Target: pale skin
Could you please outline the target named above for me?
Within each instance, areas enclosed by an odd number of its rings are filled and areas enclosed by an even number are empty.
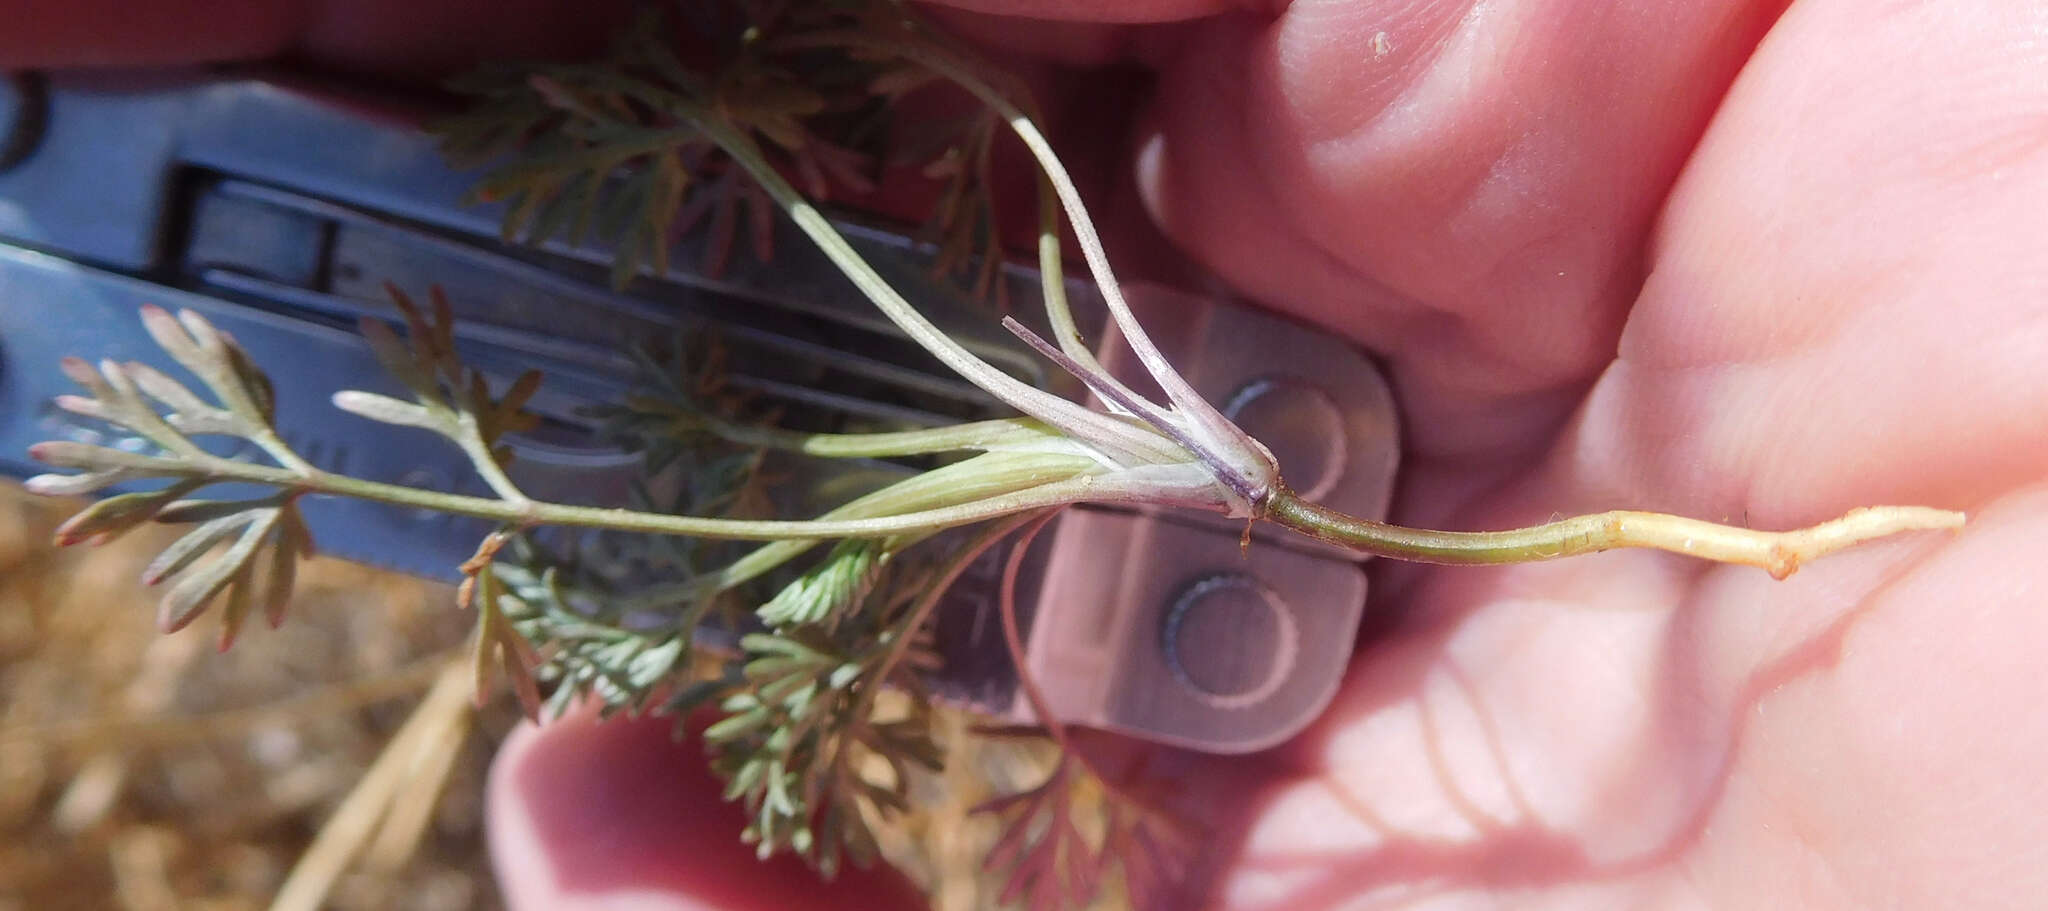
[[[1435,528],[1501,528],[1607,508],[1649,508],[1772,529],[1808,524],[1865,503],[1928,503],[1971,513],[1961,535],[1903,537],[1832,557],[1777,583],[1760,571],[1633,551],[1507,568],[1378,567],[1370,634],[1328,716],[1297,742],[1248,759],[1153,754],[1213,830],[1200,896],[1214,908],[2035,906],[2048,899],[2039,821],[2048,811],[2048,731],[2038,657],[2048,629],[2048,282],[2047,18],[2023,4],[1804,2],[1637,4],[1527,0],[1479,6],[1327,1],[1191,23],[1206,3],[1117,3],[1143,26],[956,21],[1045,64],[1047,88],[1068,84],[1058,69],[1130,59],[1160,74],[1135,128],[1050,97],[1076,167],[1101,169],[1090,201],[1128,239],[1156,224],[1180,251],[1254,298],[1320,323],[1386,356],[1406,416],[1411,445],[1395,518]],[[656,728],[569,722],[518,734],[502,754],[490,797],[502,883],[513,908],[919,907],[917,895],[888,873],[849,877],[827,890],[788,865],[756,866],[690,746],[668,747]],[[475,53],[475,3],[381,3],[320,12],[287,4],[192,2],[175,32],[95,12],[77,3],[19,3],[0,55],[18,64],[294,55],[332,65],[411,73]],[[982,0],[982,11],[1070,18],[1108,4]],[[527,50],[565,39],[552,27],[493,26],[496,47]],[[1141,273],[1158,249],[1127,239],[1119,263]]]

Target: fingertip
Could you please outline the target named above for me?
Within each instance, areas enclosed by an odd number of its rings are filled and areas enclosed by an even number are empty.
[[[881,864],[870,870],[849,869],[827,885],[797,859],[783,855],[763,862],[740,839],[742,811],[721,798],[722,785],[707,769],[699,746],[673,739],[667,719],[618,719],[603,722],[581,713],[540,727],[524,724],[506,741],[493,765],[487,795],[491,855],[508,909],[563,911],[630,908],[636,911],[840,908],[910,909],[927,907],[921,894],[904,876]]]

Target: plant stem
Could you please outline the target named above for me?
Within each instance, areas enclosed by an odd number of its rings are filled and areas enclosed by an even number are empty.
[[[1126,465],[1184,461],[1187,454],[1170,441],[1142,427],[1082,407],[1003,373],[972,354],[923,316],[868,264],[817,208],[809,203],[764,159],[751,140],[710,112],[684,108],[674,113],[686,118],[746,171],[838,268],[905,334],[962,376],[1012,407],[1055,426],[1100,449],[1112,459]]]
[[[975,72],[973,65],[918,41],[877,43],[854,35],[851,45],[886,48],[947,78],[974,95],[1004,120],[1032,154],[1042,177],[1065,212],[1100,295],[1130,354],[1139,361],[1166,397],[1169,409],[1138,395],[1101,368],[1073,330],[1071,317],[1058,312],[1065,302],[1063,294],[1048,298],[1049,313],[1062,345],[1082,352],[1068,355],[1079,368],[1061,364],[1100,393],[1114,393],[1121,406],[1167,434],[1211,467],[1217,481],[1241,500],[1231,505],[1232,516],[1254,515],[1281,484],[1270,454],[1209,403],[1175,370],[1145,332],[1126,302],[1090,216],[1070,175],[1030,115]]]
[[[1585,515],[1518,529],[1484,532],[1453,532],[1411,528],[1361,519],[1304,500],[1282,489],[1268,505],[1266,519],[1309,536],[1370,555],[1441,564],[1496,564],[1539,561],[1621,548],[1652,548],[1720,562],[1757,566],[1782,579],[1813,559],[1874,539],[1908,531],[1960,529],[1965,519],[1963,513],[1924,507],[1881,506],[1861,508],[1809,528],[1779,532],[1757,531],[1664,514],[1633,511],[1614,511]]]
[[[988,467],[986,476],[976,479],[1003,488],[1049,477],[1054,480],[955,505],[874,517],[831,520],[743,520],[678,516],[621,509],[540,502],[518,502],[425,490],[321,472],[306,478],[271,468],[263,472],[288,475],[280,478],[244,477],[303,491],[333,494],[497,521],[519,526],[546,525],[605,529],[626,532],[737,540],[826,539],[844,537],[872,537],[955,526],[1040,507],[1112,494],[1132,486],[1111,475],[1085,474],[1101,467],[1092,460],[1073,456],[1021,454],[1012,464]]]
[[[222,459],[209,459],[203,481],[214,483],[239,481],[268,485],[287,495],[328,494],[490,520],[521,528],[546,525],[713,539],[772,541],[878,537],[932,531],[1047,507],[1085,501],[1159,504],[1214,508],[1220,506],[1198,466],[1187,463],[1105,471],[1097,460],[1069,453],[987,453],[972,461],[980,463],[956,478],[950,505],[894,511],[868,517],[801,520],[745,520],[684,516],[533,501],[518,502],[420,489],[315,470],[304,474],[284,468]],[[115,450],[64,444],[76,449],[128,456]],[[159,460],[134,455],[130,461],[152,465]]]
[[[1044,451],[1075,450],[1063,438],[1039,421],[1027,418],[995,419],[942,427],[893,432],[859,433],[811,433],[732,422],[706,415],[694,417],[706,431],[726,441],[740,445],[776,449],[827,458],[885,458],[975,450],[990,451]]]
[[[485,482],[501,499],[513,503],[527,503],[531,500],[513,483],[480,433],[474,411],[465,410],[447,415],[457,431],[446,435],[452,438],[470,459],[474,467]],[[472,403],[472,409],[488,403]]]
[[[822,515],[821,520],[842,520],[947,507],[1035,486],[1042,478],[1035,476],[992,475],[984,469],[988,455],[924,472],[848,502]],[[633,595],[631,601],[644,606],[696,601],[746,582],[805,553],[818,544],[814,539],[775,541],[755,549],[719,569],[673,584],[656,586]]]
[[[1031,673],[1020,631],[1015,606],[1016,585],[1022,564],[1035,538],[1057,514],[1049,513],[1035,518],[1008,555],[998,587],[998,613],[1006,647],[1021,689],[1034,714],[1058,747],[1062,756],[1075,756],[1085,763],[1086,759],[1073,749],[1068,739],[1064,725],[1052,712],[1043,691]]]

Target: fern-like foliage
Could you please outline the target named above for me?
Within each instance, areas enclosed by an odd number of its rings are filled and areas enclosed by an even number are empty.
[[[523,639],[544,644],[535,676],[552,689],[545,710],[557,714],[587,700],[605,713],[653,711],[683,719],[699,708],[713,708],[718,718],[703,735],[715,771],[728,781],[728,797],[745,805],[751,821],[746,836],[764,856],[793,851],[829,875],[847,858],[865,866],[876,855],[868,818],[906,809],[905,789],[916,770],[937,770],[942,756],[931,738],[928,700],[918,695],[890,702],[891,718],[876,703],[881,688],[921,693],[916,674],[934,664],[920,641],[898,643],[899,637],[921,637],[923,618],[905,612],[912,599],[928,594],[930,576],[900,570],[882,544],[843,542],[747,610],[718,621],[713,605],[736,601],[759,584],[721,592],[691,583],[707,576],[686,576],[655,591],[687,592],[692,599],[680,602],[615,586],[593,567],[522,538],[495,564],[493,577],[504,586],[501,609]],[[701,640],[706,628],[726,629],[735,650]]]
[[[933,271],[939,275],[963,277],[973,299],[993,301],[1001,312],[1010,310],[1007,284],[1002,281],[1002,223],[997,208],[993,157],[998,137],[1004,135],[999,119],[986,110],[939,126],[945,130],[939,152],[919,169],[924,176],[942,181],[943,189],[922,233],[934,247]]]
[[[380,320],[364,319],[358,328],[383,366],[412,391],[413,403],[359,390],[341,391],[332,398],[336,407],[383,423],[427,429],[453,440],[465,449],[496,493],[507,499],[520,499],[521,495],[500,470],[512,458],[499,439],[505,434],[530,430],[538,424],[538,416],[523,410],[543,381],[539,371],[527,370],[502,393],[494,394],[483,374],[465,366],[455,348],[452,309],[440,287],[430,288],[430,307],[423,309],[399,287],[388,283],[384,287],[406,323],[407,335],[402,339]]]
[[[689,4],[651,5],[603,58],[590,63],[486,69],[456,81],[450,88],[475,100],[469,112],[438,125],[444,151],[457,166],[491,168],[473,192],[476,200],[506,202],[505,237],[532,242],[560,238],[575,246],[597,237],[614,244],[614,284],[623,285],[643,268],[666,272],[670,248],[682,232],[707,218],[713,227],[704,267],[714,273],[723,267],[741,223],[746,222],[758,257],[768,258],[774,206],[711,142],[668,115],[678,102],[709,104],[781,157],[815,197],[872,190],[873,157],[826,136],[852,138],[880,110],[865,87],[881,70],[850,55],[783,48],[785,35],[852,28],[869,4]],[[687,64],[673,49],[680,34],[698,51]]]
[[[1141,909],[1176,907],[1177,888],[1184,883],[1193,848],[1185,826],[1165,813],[1142,804],[1100,779],[1091,767],[1071,753],[1063,752],[1052,772],[1036,787],[985,802],[974,811],[999,817],[1003,832],[983,864],[1002,878],[1001,904],[1017,903],[1034,911],[1087,907],[1107,885],[1110,877],[1118,874],[1130,907]],[[1083,816],[1076,805],[1107,807]]]
[[[622,594],[608,590],[603,578],[583,572],[573,560],[544,552],[525,539],[514,545],[520,556],[496,563],[492,576],[504,591],[496,606],[522,640],[545,644],[545,657],[536,661],[535,676],[550,688],[545,713],[557,716],[583,701],[595,703],[604,714],[661,707],[654,700],[688,673],[692,658],[694,610],[680,616],[635,615]]]
[[[611,434],[647,454],[647,478],[629,511],[535,502],[513,482],[504,437],[535,426],[525,409],[541,379],[532,372],[499,389],[460,360],[447,301],[435,290],[424,306],[392,287],[404,330],[366,319],[361,332],[410,399],[348,389],[333,396],[336,407],[385,424],[427,430],[462,448],[493,496],[429,491],[318,470],[293,453],[274,432],[269,381],[203,317],[145,312],[156,340],[213,391],[212,402],[144,366],[66,364],[92,396],[70,398],[65,407],[131,428],[159,449],[141,454],[59,442],[38,447],[37,457],[86,474],[37,479],[44,492],[84,492],[159,478],[166,487],[104,500],[65,526],[67,540],[114,535],[150,520],[195,526],[149,568],[150,582],[178,578],[163,606],[163,625],[180,627],[225,593],[224,643],[258,604],[274,617],[289,597],[293,565],[311,549],[295,500],[306,493],[357,497],[498,522],[463,566],[459,603],[475,610],[478,692],[501,673],[533,716],[593,701],[607,711],[716,712],[703,737],[714,768],[752,820],[745,835],[763,854],[794,852],[826,874],[876,856],[870,822],[905,810],[912,777],[941,763],[919,674],[936,664],[923,637],[942,593],[980,551],[1022,526],[1012,494],[1053,505],[1079,493],[1059,487],[1105,468],[1101,459],[1062,438],[1069,423],[1122,459],[1187,468],[1160,435],[1013,390],[1037,421],[996,421],[902,433],[808,434],[759,426],[766,418],[723,390],[715,353],[654,374],[653,389],[600,416]],[[507,204],[507,239],[611,242],[616,285],[647,269],[664,273],[679,234],[708,221],[705,269],[719,271],[744,230],[768,258],[774,207],[795,206],[791,179],[813,200],[869,191],[880,163],[912,166],[945,183],[933,223],[940,271],[959,271],[983,249],[974,284],[1000,292],[991,158],[1000,120],[978,110],[909,155],[888,116],[897,101],[929,80],[927,33],[897,0],[702,4],[680,0],[657,6],[594,63],[493,69],[458,85],[477,106],[441,128],[451,158],[490,169],[475,195]],[[746,521],[766,508],[763,450],[859,458],[981,453],[848,501],[818,520],[854,537],[822,547],[810,521]],[[1055,882],[1071,897],[1097,882],[1112,841],[1093,849],[1047,815],[1070,777],[1027,801],[1016,855],[1027,892]],[[656,532],[640,562],[656,579],[546,545],[531,529],[548,524],[592,530]],[[994,523],[965,545],[912,516],[957,507],[986,508]],[[206,433],[236,437],[271,463],[214,454],[191,440]],[[243,500],[196,500],[192,494],[218,482],[252,485],[269,493]],[[977,382],[1014,381],[964,354],[962,373]],[[1187,471],[1142,482],[1179,492]],[[946,339],[912,334],[930,349],[951,352]],[[692,537],[765,540],[745,547]],[[834,260],[859,282],[861,263]]]
[[[585,416],[599,422],[599,437],[644,455],[644,476],[657,477],[679,469],[693,488],[687,495],[688,502],[675,505],[704,513],[752,515],[745,500],[756,491],[760,448],[725,439],[715,432],[717,427],[769,423],[776,415],[758,406],[751,396],[733,389],[728,383],[726,348],[714,333],[673,340],[663,357],[637,346],[629,351],[636,365],[634,389],[619,402],[590,407]]]
[[[306,492],[361,490],[362,482],[321,471],[291,449],[275,427],[275,399],[270,381],[234,340],[197,312],[170,313],[154,306],[142,308],[141,319],[154,341],[212,394],[205,398],[178,379],[142,363],[62,361],[63,370],[88,393],[58,397],[59,408],[122,428],[152,447],[138,452],[66,441],[37,444],[30,455],[52,466],[80,470],[76,475],[41,475],[28,481],[31,489],[44,494],[84,494],[119,485],[166,480],[162,488],[112,495],[90,505],[59,527],[58,544],[111,540],[147,523],[191,525],[192,529],[162,552],[143,573],[146,584],[172,583],[159,605],[159,626],[168,632],[183,628],[225,595],[220,642],[226,648],[258,608],[273,625],[281,621],[295,582],[297,562],[313,554],[313,541],[296,502]],[[497,395],[481,375],[464,367],[456,355],[449,307],[437,288],[424,310],[395,287],[389,290],[409,330],[404,340],[380,321],[364,320],[363,332],[383,364],[415,394],[411,402],[362,391],[338,392],[336,406],[384,423],[429,429],[462,446],[498,495],[508,501],[524,501],[502,470],[510,455],[497,443],[503,434],[530,428],[536,419],[522,408],[541,382],[537,372],[523,376]],[[195,495],[216,484],[268,489],[267,493],[235,499],[207,499]],[[520,649],[500,628],[485,640],[504,650]],[[225,438],[227,447],[203,445],[205,438]]]
[[[313,469],[286,446],[273,427],[274,403],[270,382],[233,340],[195,313],[173,314],[148,306],[141,317],[152,338],[214,395],[210,402],[171,376],[143,364],[102,361],[97,368],[78,358],[65,358],[61,368],[89,394],[58,397],[56,404],[69,412],[118,426],[151,443],[153,451],[134,452],[73,442],[46,442],[31,448],[32,457],[56,467],[82,470],[75,475],[40,475],[28,481],[30,489],[43,494],[83,494],[130,482],[167,478],[171,483],[158,489],[110,496],[89,506],[64,523],[55,534],[59,544],[108,541],[151,522],[194,525],[146,568],[143,581],[152,586],[176,579],[159,603],[158,626],[168,633],[185,627],[225,593],[219,645],[231,646],[248,616],[258,607],[273,625],[281,621],[294,583],[297,562],[313,554],[313,544],[290,489],[248,499],[199,499],[193,495],[251,465],[203,447],[196,437],[225,437],[239,442],[238,449],[267,453],[274,465],[260,466],[264,476],[284,482]]]
[[[751,137],[817,202],[871,194],[883,168],[897,168],[943,182],[942,201],[927,226],[941,274],[967,272],[977,297],[1004,293],[996,279],[1001,260],[989,163],[998,124],[978,107],[964,117],[899,120],[894,111],[904,96],[935,84],[922,67],[850,37],[885,35],[896,41],[926,40],[927,30],[908,7],[896,0],[778,3],[678,0],[649,6],[601,59],[574,64],[492,66],[456,80],[449,87],[472,100],[470,109],[435,126],[445,153],[458,167],[486,169],[471,198],[507,206],[501,230],[508,241],[563,241],[575,248],[597,239],[612,245],[612,282],[622,287],[643,270],[666,273],[671,250],[681,236],[700,225],[707,229],[701,269],[719,275],[743,237],[761,262],[771,258],[776,207],[757,184],[718,147],[670,113],[680,104],[710,108]],[[675,51],[678,42],[692,49],[687,59]]]
[[[713,769],[727,780],[727,797],[744,803],[750,820],[744,835],[764,857],[785,850],[798,854],[828,877],[837,871],[844,856],[865,867],[877,853],[865,814],[883,818],[907,810],[907,789],[914,773],[940,769],[943,757],[931,734],[930,706],[914,673],[924,660],[897,661],[896,638],[921,633],[895,612],[872,609],[841,624],[804,623],[744,637],[739,681],[717,705],[723,717],[704,733]],[[876,697],[883,686],[900,689],[905,695],[898,716],[885,718]],[[869,599],[886,596],[874,590]]]
[[[783,628],[831,624],[862,605],[876,586],[892,554],[887,544],[871,539],[850,539],[836,544],[826,557],[784,588],[756,611],[760,619],[773,628]]]
[[[718,718],[703,735],[714,770],[728,781],[727,797],[745,805],[751,821],[746,836],[764,856],[788,850],[830,875],[847,857],[864,866],[876,855],[868,818],[906,809],[906,787],[917,770],[937,770],[941,761],[916,673],[933,666],[927,649],[899,637],[920,637],[922,619],[905,613],[910,600],[927,593],[929,575],[884,573],[886,550],[841,544],[725,628],[737,632],[735,654],[701,641],[716,594],[685,603],[659,603],[644,591],[621,591],[571,557],[547,553],[531,540],[519,539],[491,576],[504,587],[500,608],[523,639],[544,644],[535,676],[552,690],[544,710],[557,714],[587,700],[605,713],[655,711],[683,720],[698,708],[713,707]],[[884,686],[909,694],[883,710],[876,699]]]

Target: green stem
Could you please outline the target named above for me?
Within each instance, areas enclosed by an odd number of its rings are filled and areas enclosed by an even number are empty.
[[[1012,407],[1066,431],[1124,465],[1184,462],[1188,456],[1180,447],[1156,433],[1110,416],[1092,411],[1020,381],[976,357],[923,316],[868,264],[820,211],[808,202],[764,159],[752,141],[710,112],[682,107],[674,113],[687,119],[745,170],[878,309],[911,338],[959,374]]]
[[[474,412],[465,411],[451,414],[450,418],[458,429],[457,433],[449,434],[469,458],[482,479],[503,500],[514,503],[525,503],[530,501],[505,472],[488,444],[480,434]],[[472,408],[486,406],[488,403],[469,403]]]
[[[951,80],[995,112],[1032,154],[1039,167],[1041,208],[1048,193],[1067,215],[1086,264],[1095,278],[1096,286],[1115,323],[1123,330],[1127,347],[1147,367],[1175,405],[1188,406],[1183,397],[1199,398],[1170,368],[1128,308],[1091,218],[1070,175],[1030,113],[983,77],[972,63],[918,42],[857,41],[868,46],[890,50]],[[1077,336],[1071,316],[1049,310],[1064,349],[1069,343],[1082,353],[1066,352],[1076,360],[1106,374]],[[1047,301],[1064,310],[1065,300],[1063,293]],[[1131,393],[1131,397],[1148,405],[1150,401]],[[1041,267],[1044,261],[1041,230]]]
[[[861,433],[811,433],[732,422],[709,416],[695,416],[706,431],[730,443],[799,453],[826,458],[885,458],[977,450],[1004,451],[1074,449],[1062,437],[1035,419],[995,419],[943,427],[893,432]]]
[[[1010,459],[1009,455],[979,457],[918,474],[849,502],[819,517],[824,520],[852,519],[941,508],[1010,493],[1043,483],[1042,476],[988,472],[985,462]],[[718,570],[676,584],[656,586],[633,595],[634,604],[647,606],[694,601],[747,582],[805,553],[818,543],[814,540],[780,540],[757,548]]]
[[[326,474],[292,486],[323,492],[526,526],[547,525],[714,539],[775,541],[793,539],[817,540],[846,537],[874,537],[964,525],[1029,509],[1092,498],[1096,490],[1112,486],[1095,483],[1105,479],[1078,473],[1099,467],[1094,461],[1067,457],[1048,457],[1057,465],[1014,469],[1019,477],[1064,477],[1058,480],[958,505],[878,517],[835,520],[740,520],[665,515],[622,509],[537,502],[519,503],[496,499],[443,493]]]
[[[1049,506],[1089,500],[1126,501],[1169,499],[1185,485],[1157,473],[1100,473],[1100,463],[1085,457],[1048,453],[998,453],[950,466],[964,471],[942,478],[963,499],[947,505],[857,518],[805,520],[742,520],[683,516],[533,501],[518,502],[420,489],[317,471],[305,474],[271,466],[221,460],[210,466],[209,482],[240,481],[270,485],[294,494],[328,494],[496,521],[519,527],[549,525],[712,539],[778,541],[881,536],[937,530]],[[896,500],[883,498],[880,508],[910,501],[899,490]]]
[[[784,48],[854,48],[891,53],[918,64],[951,81],[975,96],[1026,143],[1043,164],[1037,175],[1038,253],[1042,302],[1055,339],[1062,351],[1141,407],[1152,407],[1154,419],[1163,419],[1164,412],[1108,372],[1081,337],[1065,292],[1061,245],[1060,217],[1068,211],[1059,180],[1064,179],[1049,148],[1032,128],[1037,113],[1027,99],[1014,101],[974,64],[914,39],[889,39],[851,29],[780,39]],[[1098,266],[1091,244],[1100,247],[1084,211],[1076,208],[1075,230],[1092,268],[1096,269],[1099,285],[1113,308],[1123,306],[1113,280],[1106,281],[1108,266],[1105,258]],[[1078,194],[1071,201],[1078,208]]]
[[[1081,337],[1065,290],[1060,224],[1062,210],[1052,184],[1041,174],[1037,180],[1039,217],[1038,256],[1042,301],[1055,339],[1069,356],[1115,382],[1114,378],[1096,359],[1093,352]]]
[[[1284,489],[1271,498],[1264,518],[1309,536],[1366,554],[1420,562],[1447,564],[1497,564],[1539,561],[1622,548],[1651,548],[1722,562],[1758,566],[1783,579],[1811,560],[1866,541],[1907,531],[1960,529],[1964,521],[1963,513],[1922,507],[1865,507],[1808,528],[1781,532],[1758,531],[1665,514],[1634,511],[1613,511],[1573,517],[1530,527],[1491,532],[1453,532],[1411,528],[1358,518],[1301,499]]]
[[[1061,344],[1084,351],[1080,357],[1063,351],[1079,367],[1062,365],[1126,410],[1144,419],[1211,467],[1218,483],[1238,496],[1231,509],[1232,515],[1254,515],[1280,485],[1276,466],[1267,451],[1207,401],[1171,365],[1143,329],[1126,302],[1093,223],[1070,175],[1030,115],[979,75],[974,65],[919,41],[879,45],[948,78],[975,96],[1007,122],[1013,134],[1032,152],[1043,181],[1049,185],[1071,224],[1076,242],[1096,282],[1096,288],[1127,348],[1164,394],[1170,408],[1139,395],[1102,369],[1073,331],[1071,317],[1066,318]],[[1054,297],[1055,305],[1064,303],[1063,295]]]

